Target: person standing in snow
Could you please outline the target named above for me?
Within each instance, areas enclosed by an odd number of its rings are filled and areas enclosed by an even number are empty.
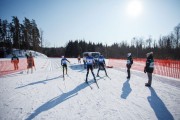
[[[95,60],[94,62],[94,58],[90,55],[90,52],[86,58],[87,70],[86,78],[86,82],[89,82],[87,81],[89,72],[90,69],[93,76],[95,81],[96,81],[95,75],[94,75],[93,71],[93,67]]]
[[[34,59],[31,52],[30,52],[29,56],[27,58],[27,64],[28,62],[27,70],[28,68],[27,73],[29,72],[29,69],[31,69],[31,74],[33,71],[33,67],[35,67],[34,60]]]
[[[77,59],[78,59],[78,63],[81,63],[81,59],[80,54]]]
[[[11,59],[11,63],[15,64],[14,65],[14,70],[18,70],[19,69],[18,65],[19,61],[19,59],[14,53],[13,56]]]
[[[154,65],[153,52],[149,52],[151,53],[147,53],[146,56],[147,56],[146,65],[144,69],[144,73],[148,72],[147,73],[148,79],[148,83],[145,83],[145,86],[150,87],[151,87],[152,81],[152,74],[154,70]]]
[[[28,58],[29,56],[26,52],[25,57],[26,55],[27,64],[28,62]]]
[[[105,65],[105,60],[103,56],[104,55],[100,55],[98,59],[98,64],[99,66],[97,74],[97,77],[99,77],[99,72],[100,70],[104,70],[106,75],[107,76],[108,76],[105,68],[106,64]]]
[[[29,55],[26,53],[25,55],[28,60]]]
[[[71,63],[63,56],[62,55],[61,64],[63,68],[63,78],[64,76],[64,69],[66,69],[66,75],[67,73],[67,62]]]
[[[131,53],[128,53],[127,56],[127,65],[126,63],[127,71],[127,75],[128,73],[127,79],[130,79],[130,69],[133,63],[133,59],[132,58]]]

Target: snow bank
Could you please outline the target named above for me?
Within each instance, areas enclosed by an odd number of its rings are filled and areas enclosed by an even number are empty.
[[[29,54],[31,52],[34,57],[38,57],[47,58],[47,56],[39,52],[31,50],[25,50],[13,49],[12,53],[19,57],[26,57],[26,54]],[[5,57],[7,58],[11,58],[12,56],[12,54],[10,54]]]

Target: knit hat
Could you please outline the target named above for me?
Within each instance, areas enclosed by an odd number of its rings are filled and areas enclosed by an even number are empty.
[[[150,52],[145,55],[148,57],[151,55],[153,55],[153,52]]]
[[[129,53],[128,52],[127,57],[131,56],[131,53]]]

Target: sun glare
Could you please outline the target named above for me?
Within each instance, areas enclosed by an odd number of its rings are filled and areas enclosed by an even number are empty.
[[[130,16],[135,17],[139,16],[142,12],[142,4],[140,0],[132,0],[128,3],[127,10],[127,14]]]

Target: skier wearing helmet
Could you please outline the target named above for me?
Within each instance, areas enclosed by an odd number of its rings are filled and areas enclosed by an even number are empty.
[[[71,63],[63,56],[62,55],[61,64],[63,68],[63,78],[64,76],[64,69],[66,69],[66,75],[67,73],[67,62]]]
[[[87,80],[88,78],[89,70],[91,70],[91,72],[94,78],[94,79],[96,83],[96,79],[94,74],[93,71],[94,58],[92,57],[90,53],[89,53],[87,57],[86,57],[87,71],[86,78],[86,82],[89,82]]]
[[[98,59],[98,63],[99,67],[97,74],[97,77],[99,77],[99,72],[100,70],[104,70],[106,75],[107,76],[108,76],[106,71],[105,66],[106,65],[105,62],[103,55],[101,54]]]

